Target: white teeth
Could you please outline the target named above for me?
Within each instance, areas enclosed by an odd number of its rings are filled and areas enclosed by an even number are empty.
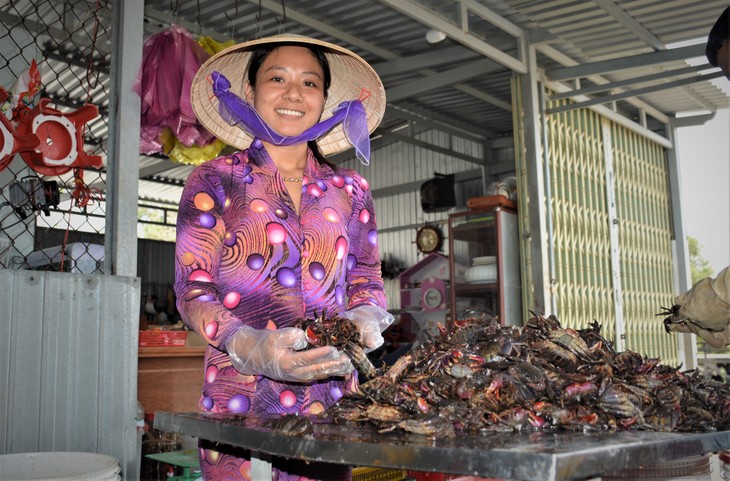
[[[276,109],[276,112],[280,114],[286,115],[297,116],[303,116],[304,114],[303,112],[299,111],[284,109]]]

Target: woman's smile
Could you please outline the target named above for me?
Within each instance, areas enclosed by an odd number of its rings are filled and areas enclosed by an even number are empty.
[[[282,115],[287,116],[301,117],[304,116],[304,112],[294,110],[279,108],[280,109],[276,109],[276,112]]]

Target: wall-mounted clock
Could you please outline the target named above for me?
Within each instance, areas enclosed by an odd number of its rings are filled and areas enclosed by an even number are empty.
[[[433,225],[427,224],[418,229],[416,236],[416,244],[418,249],[421,253],[428,254],[435,252],[441,249],[444,238],[443,234],[440,228]]]

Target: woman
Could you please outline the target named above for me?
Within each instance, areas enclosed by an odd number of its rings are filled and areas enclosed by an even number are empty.
[[[192,85],[192,106],[202,124],[222,141],[243,150],[205,163],[193,171],[185,186],[178,213],[175,290],[182,319],[209,342],[205,363],[205,382],[199,406],[209,412],[318,414],[358,386],[349,357],[329,346],[303,351],[307,344],[304,331],[290,327],[294,321],[323,313],[351,318],[360,329],[367,348],[374,349],[384,342],[380,333],[393,321],[385,307],[372,198],[367,182],[353,170],[335,169],[321,155],[341,151],[354,143],[360,160],[369,161],[369,134],[381,120],[385,105],[384,91],[378,76],[366,62],[346,49],[313,39],[288,35],[255,40],[226,49],[203,64]],[[250,464],[245,451],[201,442],[201,466],[205,479],[250,479]],[[274,475],[280,479],[348,479],[349,467],[274,460]]]

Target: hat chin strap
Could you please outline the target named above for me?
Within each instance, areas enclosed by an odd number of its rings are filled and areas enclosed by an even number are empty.
[[[251,136],[275,145],[287,146],[319,139],[341,123],[346,139],[355,149],[356,155],[364,165],[368,165],[370,156],[370,146],[366,112],[361,100],[344,101],[335,108],[332,116],[318,123],[296,136],[283,136],[271,128],[261,117],[251,104],[230,91],[230,83],[224,75],[214,70],[211,75],[213,83],[213,92],[219,101],[219,111],[223,119],[231,125],[237,125]]]

